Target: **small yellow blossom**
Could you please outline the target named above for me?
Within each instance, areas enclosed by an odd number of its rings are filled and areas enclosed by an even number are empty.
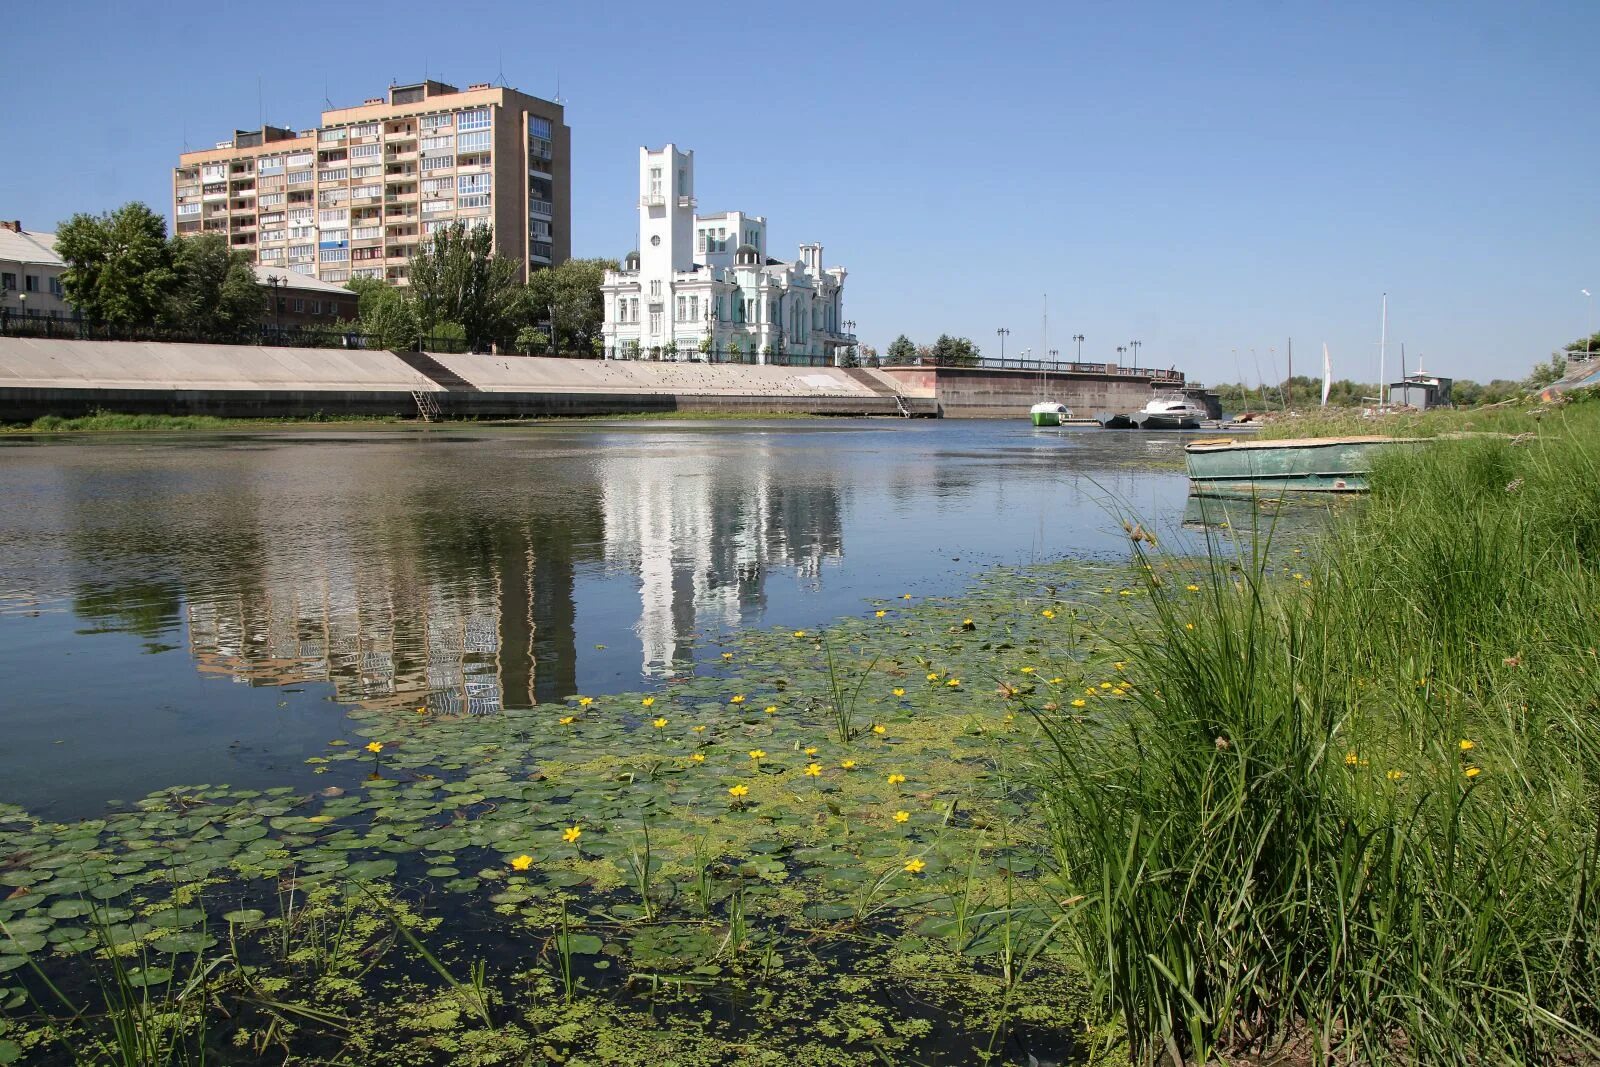
[[[804,772],[806,776],[816,777],[822,775],[822,768],[820,764],[814,762],[807,765]]]
[[[736,798],[740,798],[748,795],[749,789],[747,785],[740,784],[730,787],[728,790],[729,795]]]
[[[939,672],[929,672],[926,676],[927,681],[935,681],[939,680],[940,676]]]
[[[427,714],[427,707],[419,707],[415,710],[417,714]]]
[[[1081,708],[1085,707],[1087,702],[1081,698],[1077,698],[1071,701],[1071,706],[1077,708]]]
[[[1405,771],[1394,769],[1387,772],[1386,776],[1389,781],[1397,781],[1401,779],[1405,776]]]
[[[819,749],[815,746],[808,746],[803,750],[805,755],[810,756],[814,756],[818,754]]]
[[[1469,751],[1475,748],[1475,742],[1468,739],[1463,739],[1458,742],[1459,751]]]
[[[851,759],[847,759],[842,761],[840,765],[842,769],[849,770],[855,769],[856,761]]]
[[[730,698],[729,702],[732,704],[742,704],[745,700],[745,696],[742,694],[736,694]]]
[[[658,717],[651,722],[653,726],[658,729],[664,729],[668,724],[669,720],[664,717]]]
[[[706,729],[705,725],[702,724],[692,727],[693,732],[700,733],[704,732]]]
[[[649,707],[653,705],[655,701],[654,696],[648,696],[641,699],[641,705],[645,707]]]
[[[1469,778],[1473,778],[1477,776],[1481,773],[1481,768],[1475,767],[1468,767],[1464,772],[1465,777]]]
[[[959,687],[961,684],[961,680],[957,678],[950,678],[945,683],[947,687]]]
[[[893,696],[902,697],[905,695],[905,689],[902,687],[896,687],[891,690]]]
[[[374,741],[369,743],[365,746],[366,750],[375,754],[381,752],[384,746],[381,742]]]
[[[1045,609],[1040,612],[1045,619],[1053,619],[1055,616],[1055,612],[1050,609]]]
[[[776,715],[779,709],[774,705],[769,705],[764,708],[764,712],[769,715]]]
[[[562,836],[564,841],[568,843],[576,843],[582,835],[582,831],[579,826],[575,825],[564,830]]]
[[[971,627],[974,625],[974,621],[970,618],[964,618],[962,624],[965,627]]]
[[[1103,681],[1099,684],[1099,688],[1103,690],[1108,690],[1112,688],[1112,684],[1107,681]]]
[[[1185,624],[1185,630],[1192,630],[1195,628],[1193,623],[1191,622]]]
[[[795,630],[792,636],[796,638],[804,638],[806,635],[806,631],[802,630]]]
[[[1194,584],[1190,584],[1186,586],[1187,591],[1194,592],[1200,591],[1200,587]]]
[[[897,785],[905,782],[906,778],[903,774],[897,773],[892,773],[887,776],[887,783],[890,785]]]
[[[1345,764],[1349,766],[1353,766],[1357,765],[1359,761],[1357,753],[1353,751],[1347,753],[1344,759]]]
[[[694,762],[700,763],[705,761],[705,754],[697,752],[691,755],[690,759]]]
[[[510,860],[510,865],[514,870],[521,871],[525,871],[529,869],[533,862],[532,857],[526,854],[522,854]]]
[[[593,698],[586,696],[580,696],[577,701],[578,705],[581,707],[589,707],[593,702]]]
[[[908,600],[912,599],[912,595],[908,593],[909,594],[902,594],[901,599]]]
[[[1305,579],[1302,573],[1297,572],[1293,574],[1293,579],[1297,581],[1301,581]]]
[[[885,610],[877,610],[875,613],[875,617],[880,619],[885,617],[887,613]]]
[[[564,716],[559,719],[558,722],[562,726],[571,725],[575,722],[575,716]]]
[[[872,732],[878,735],[882,735],[886,733],[886,727],[881,724],[874,724],[872,727]]]
[[[1019,669],[1021,674],[1028,675],[1032,675],[1036,673],[1036,668],[1032,666],[1024,666]]]
[[[767,754],[763,749],[755,749],[749,750],[748,755],[752,760],[759,760],[766,757]]]
[[[1113,695],[1120,696],[1125,695],[1125,689],[1118,687],[1114,687],[1111,691]]]
[[[906,863],[903,869],[911,874],[919,873],[925,869],[926,864],[921,858],[914,858]]]
[[[1050,684],[1055,685],[1059,685],[1063,683],[1064,679],[1058,676],[1052,678],[1049,680]]]
[[[1124,589],[1120,591],[1119,595],[1124,596],[1132,596],[1131,590]]]
[[[1125,671],[1126,667],[1126,663],[1122,661],[1113,662],[1113,668],[1118,671]]]
[[[733,657],[733,653],[729,652],[725,652],[721,654],[721,658],[726,661],[727,660],[731,660]]]
[[[894,821],[898,823],[903,823],[909,820],[910,816],[909,812],[902,810],[894,812],[893,817]]]

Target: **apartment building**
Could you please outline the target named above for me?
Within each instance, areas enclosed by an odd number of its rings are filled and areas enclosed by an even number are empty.
[[[183,153],[173,173],[173,229],[179,236],[216,232],[263,267],[285,270],[340,285],[360,276],[406,284],[409,258],[426,236],[453,222],[493,226],[496,251],[529,271],[570,258],[570,135],[561,105],[506,88],[477,83],[464,91],[437,81],[391,86],[386,95],[354,107],[324,111],[320,127],[306,132],[271,126],[240,132],[212,149]]]
[[[66,264],[55,251],[55,233],[24,230],[20,220],[0,220],[0,319],[15,317],[61,319],[75,316],[64,298],[61,276]]]

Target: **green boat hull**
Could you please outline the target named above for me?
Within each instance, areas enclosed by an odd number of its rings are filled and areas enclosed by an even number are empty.
[[[1288,493],[1358,493],[1367,491],[1374,458],[1380,451],[1419,444],[1414,439],[1335,438],[1320,440],[1209,443],[1200,441],[1185,448],[1192,491],[1199,495],[1224,496],[1252,496]]]
[[[1032,412],[1031,417],[1033,427],[1052,427],[1059,426],[1063,423],[1060,414],[1056,412]]]

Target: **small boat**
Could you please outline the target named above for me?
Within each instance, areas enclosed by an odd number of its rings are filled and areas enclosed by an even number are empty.
[[[1366,491],[1375,455],[1384,449],[1416,446],[1426,439],[1373,436],[1264,440],[1211,439],[1191,442],[1184,447],[1192,493],[1209,496],[1253,496],[1292,492],[1353,493]]]
[[[1032,425],[1036,427],[1048,427],[1059,426],[1072,418],[1072,412],[1066,405],[1051,401],[1046,401],[1034,404],[1030,411]]]
[[[1177,429],[1182,430],[1199,429],[1203,420],[1209,416],[1204,407],[1196,404],[1186,395],[1179,391],[1151,399],[1141,411],[1129,417],[1136,427],[1144,429]]]

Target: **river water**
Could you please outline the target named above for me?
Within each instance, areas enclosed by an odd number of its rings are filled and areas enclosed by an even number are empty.
[[[867,598],[957,593],[983,567],[1065,556],[1126,556],[1119,513],[1132,511],[1157,530],[1177,528],[1185,498],[1180,435],[1034,430],[1024,422],[829,421],[584,423],[517,428],[0,439],[0,800],[52,818],[88,817],[166,786],[212,782],[255,788],[309,782],[304,760],[343,732],[346,707],[426,708],[437,714],[481,713],[660,681],[715,653],[716,635],[741,626],[806,627],[864,609]]]

